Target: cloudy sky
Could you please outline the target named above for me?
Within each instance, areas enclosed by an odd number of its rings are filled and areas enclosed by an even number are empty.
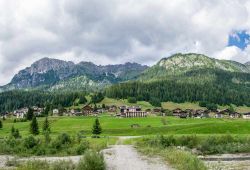
[[[214,58],[225,59],[231,59],[243,63],[250,60],[250,47],[249,43],[250,39],[249,35],[250,31],[250,4],[249,0],[212,0],[208,1],[200,0],[176,0],[172,1],[160,0],[43,0],[0,0],[0,85],[6,84],[11,80],[12,76],[20,70],[28,66],[33,62],[43,57],[48,57],[74,61],[74,62],[85,61],[91,61],[98,64],[108,64],[123,63],[128,61],[151,65],[158,61],[161,57],[166,57],[177,52],[193,52],[202,53]]]

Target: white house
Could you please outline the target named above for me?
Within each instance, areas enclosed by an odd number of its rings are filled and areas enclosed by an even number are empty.
[[[250,112],[249,113],[245,113],[241,116],[245,119],[250,119]]]
[[[59,114],[59,110],[57,109],[53,109],[52,113],[53,111],[53,115],[58,115]]]
[[[22,108],[18,110],[15,110],[14,112],[14,116],[15,114],[16,118],[24,118],[28,111],[28,108],[24,107],[26,108]]]

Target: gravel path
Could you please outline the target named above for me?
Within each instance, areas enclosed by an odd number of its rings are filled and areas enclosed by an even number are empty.
[[[145,156],[140,155],[133,146],[129,145],[113,145],[111,148],[103,150],[105,161],[106,161],[108,170],[172,170],[172,168],[171,168],[164,163],[158,158],[149,158]]]

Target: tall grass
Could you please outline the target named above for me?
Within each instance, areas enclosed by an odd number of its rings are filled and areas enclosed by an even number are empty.
[[[163,149],[162,148],[146,146],[138,145],[138,150],[143,153],[146,154],[153,156],[158,155],[160,156],[170,164],[170,165],[178,170],[205,170],[207,169],[203,162],[199,159],[198,160],[197,156],[187,151],[181,150],[174,147],[167,148]]]
[[[89,139],[78,139],[74,136],[70,136],[70,135],[64,133],[59,135],[48,142],[45,141],[44,138],[39,137],[29,136],[25,138],[16,139],[12,137],[8,137],[0,140],[0,154],[8,154],[22,156],[28,156],[35,155],[39,156],[44,155],[56,155],[60,156],[71,155],[79,155],[84,154],[87,149],[91,149],[94,150],[99,151],[107,147],[108,144],[114,144],[117,139],[115,138],[106,139],[108,138]]]
[[[174,135],[167,136],[159,135],[161,136],[151,137],[146,137],[139,141],[140,144],[147,146],[165,148],[175,146],[181,146],[188,149],[194,149],[198,150],[201,154],[216,154],[231,153],[235,153],[250,152],[250,138],[248,137],[234,137],[230,135],[210,136],[202,137],[198,137],[194,135],[190,136],[172,136]]]
[[[60,161],[52,162],[37,160],[31,160],[24,163],[20,163],[16,164],[17,168],[17,170],[105,170],[106,168],[103,156],[98,152],[88,150],[90,151],[86,151],[86,152],[83,157],[82,157],[78,163],[74,163],[71,161],[64,161],[66,160]]]

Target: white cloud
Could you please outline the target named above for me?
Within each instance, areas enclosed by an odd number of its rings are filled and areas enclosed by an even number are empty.
[[[106,64],[121,63],[129,61],[152,65],[161,58],[177,52],[192,52],[203,53],[209,56],[228,59],[233,59],[242,62],[247,61],[249,52],[248,48],[243,51],[234,47],[226,47],[229,35],[235,30],[245,30],[250,31],[250,2],[246,0],[237,0],[233,1],[221,0],[213,0],[209,1],[197,0],[177,0],[173,1],[157,0],[147,0],[141,1],[127,0],[54,0],[0,0],[0,84],[4,84],[10,81],[11,77],[20,69],[30,65],[34,61],[43,57],[53,57],[66,60],[72,60],[76,62],[83,61],[90,61],[100,64]]]
[[[219,59],[229,60],[240,61],[242,63],[244,63],[250,61],[250,46],[248,45],[245,50],[241,50],[241,49],[235,46],[232,46],[226,47],[222,50],[215,53],[214,56]]]

